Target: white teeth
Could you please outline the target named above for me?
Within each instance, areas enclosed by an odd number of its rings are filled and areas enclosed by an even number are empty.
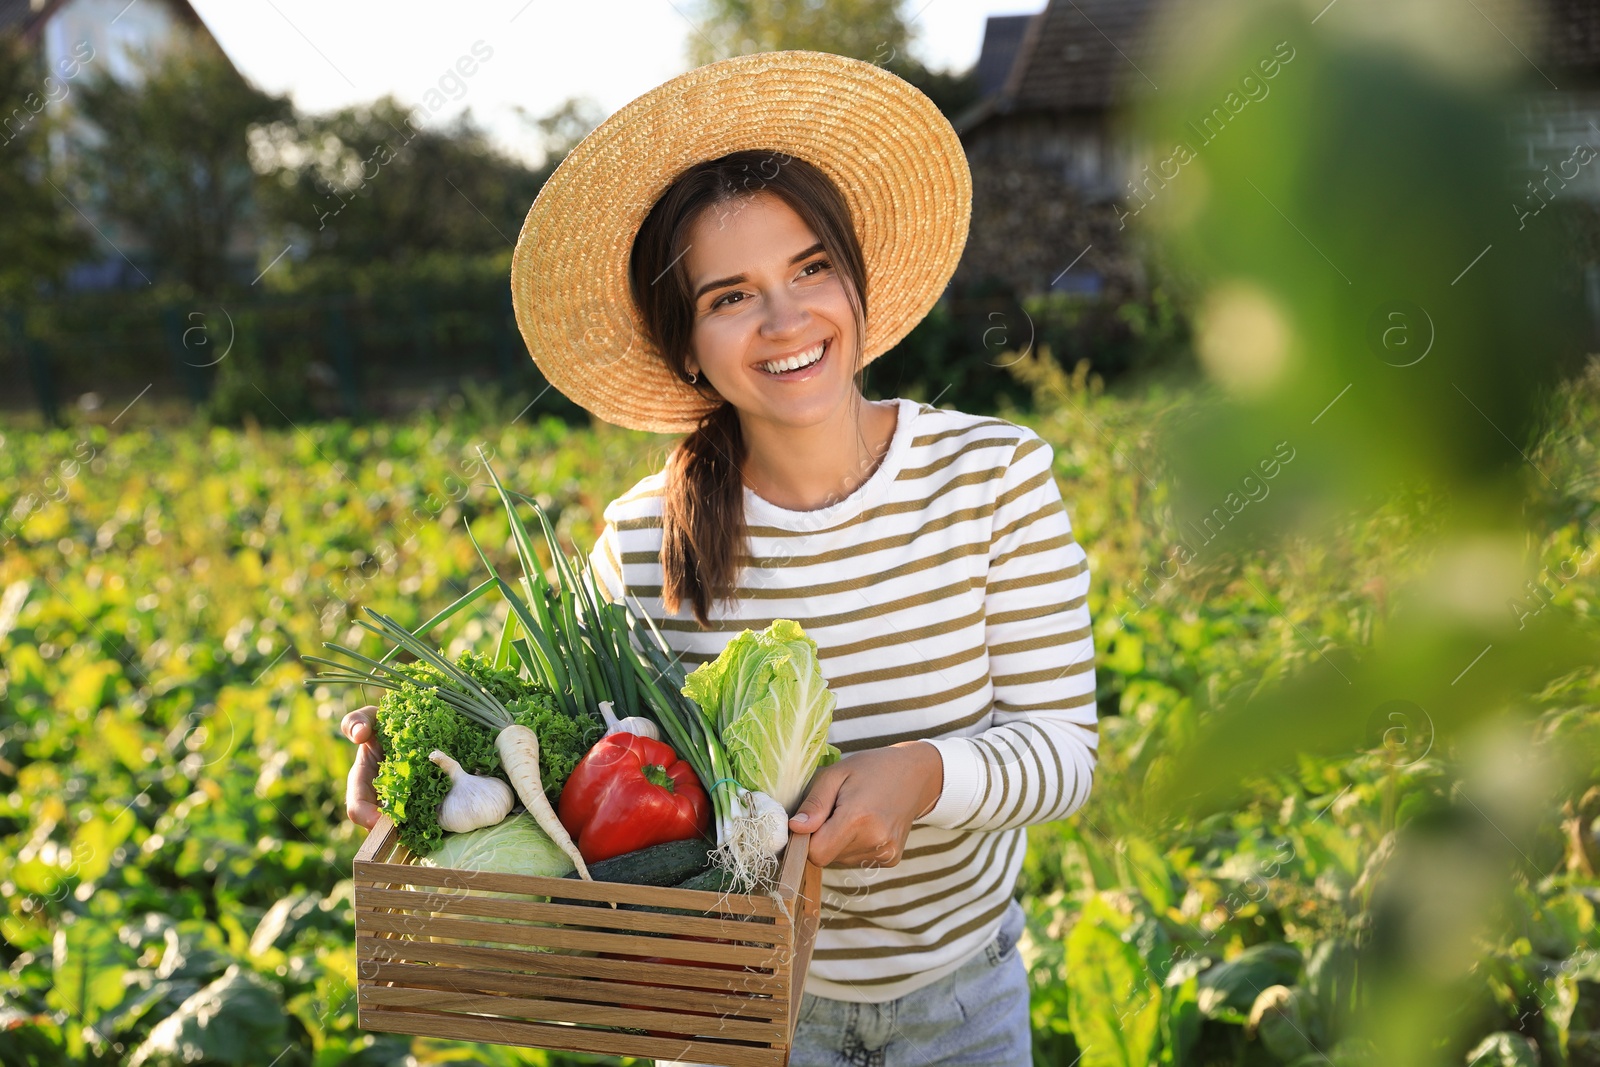
[[[821,358],[826,343],[820,343],[804,353],[779,362],[769,362],[759,365],[770,373],[779,373],[799,368],[810,364]]]

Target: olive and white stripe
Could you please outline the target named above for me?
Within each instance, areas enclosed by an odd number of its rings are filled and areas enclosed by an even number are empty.
[[[824,915],[807,984],[808,991],[837,999],[877,1002],[897,998],[954,971],[993,937],[1022,865],[1027,825],[1068,817],[1085,803],[1092,785],[1098,741],[1086,555],[1076,542],[1052,467],[1053,449],[1032,430],[998,418],[974,416],[900,398],[895,435],[878,469],[846,497],[809,513],[782,509],[745,489],[749,546],[734,602],[713,605],[711,630],[701,631],[687,607],[668,617],[660,604],[662,473],[651,474],[610,504],[590,563],[608,596],[636,598],[689,668],[711,659],[742,629],[760,629],[776,618],[795,619],[816,641],[836,707],[829,739],[847,753],[912,739],[930,739],[944,760],[944,789],[934,809],[914,826],[901,861],[891,869],[824,869]]]

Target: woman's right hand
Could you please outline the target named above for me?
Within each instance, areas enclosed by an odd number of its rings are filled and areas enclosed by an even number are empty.
[[[381,814],[375,789],[374,782],[382,752],[375,727],[376,706],[369,705],[346,714],[341,723],[341,731],[346,738],[359,747],[347,779],[346,806],[347,818],[368,830],[375,824]]]

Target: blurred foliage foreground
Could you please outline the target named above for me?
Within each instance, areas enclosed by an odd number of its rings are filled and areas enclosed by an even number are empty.
[[[345,705],[329,691],[307,692],[296,652],[369,636],[351,624],[354,606],[368,602],[415,625],[474,581],[479,567],[463,527],[502,550],[510,535],[476,465],[480,445],[504,475],[558,512],[562,539],[591,545],[602,505],[662,461],[662,439],[616,429],[423,417],[407,425],[256,432],[74,429],[6,436],[0,458],[7,522],[0,595],[0,836],[0,1063],[30,1063],[276,1063],[558,1062],[542,1053],[363,1034],[355,1025],[349,867],[361,834],[343,820],[342,785],[350,754],[336,727]],[[1505,1063],[1593,1063],[1600,1034],[1600,968],[1591,951],[1595,929],[1594,768],[1573,759],[1593,737],[1597,679],[1592,667],[1532,693],[1492,733],[1436,732],[1403,687],[1358,712],[1369,733],[1346,750],[1287,759],[1214,814],[1158,820],[1144,813],[1146,788],[1233,702],[1283,686],[1329,656],[1350,672],[1396,624],[1392,591],[1442,564],[1434,536],[1452,505],[1436,493],[1399,493],[1337,525],[1332,541],[1233,553],[1226,533],[1177,572],[1165,564],[1185,515],[1175,510],[1156,437],[1202,406],[1187,390],[1116,398],[1036,357],[1014,363],[1053,414],[1029,421],[1056,446],[1057,472],[1090,562],[1103,721],[1100,767],[1091,804],[1071,821],[1035,828],[1023,886],[1039,1062],[1219,1064],[1355,1062],[1366,998],[1397,957],[1420,960],[1453,994],[1425,1023],[1457,1063],[1492,1033]],[[1539,579],[1498,609],[1512,630],[1556,611],[1592,617],[1600,592],[1590,518],[1599,502],[1600,365],[1561,392],[1532,460],[1562,492],[1528,471],[1536,518],[1529,547]],[[1303,453],[1284,451],[1276,484],[1295,478]],[[479,619],[451,635],[472,642],[496,624]],[[1494,649],[1457,681],[1474,685]]]
[[[1139,219],[1201,289],[1194,350],[1218,387],[1109,396],[1036,350],[1003,364],[1028,386],[1090,565],[1103,741],[1092,801],[1072,821],[1035,828],[1024,881],[1037,1059],[1044,1065],[1542,1066],[1600,1064],[1600,963],[1596,951],[1600,738],[1596,556],[1600,551],[1600,364],[1578,365],[1570,274],[1561,273],[1552,229],[1508,211],[1501,88],[1529,72],[1493,29],[1436,0],[1345,0],[1324,17],[1280,0],[1217,1],[1174,29],[1143,122],[1146,143],[1182,142]],[[662,462],[664,443],[639,434],[520,419],[419,418],[392,426],[172,433],[91,428],[10,435],[0,453],[6,523],[0,587],[3,992],[0,1061],[178,1063],[553,1062],[537,1053],[362,1035],[354,1025],[348,867],[359,837],[342,819],[341,703],[305,688],[299,652],[362,639],[351,609],[370,602],[415,625],[477,580],[471,543],[504,546],[509,533],[482,488],[477,449],[559,516],[560,535],[587,549],[604,503]],[[1226,129],[1194,145],[1186,123],[1214,101]],[[471,643],[497,622],[477,619],[451,637]]]

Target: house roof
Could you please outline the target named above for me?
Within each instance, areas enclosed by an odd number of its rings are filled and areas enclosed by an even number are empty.
[[[996,94],[1002,89],[1012,69],[1026,29],[1037,14],[989,16],[986,20],[984,34],[975,72],[980,98]]]
[[[1104,110],[1150,90],[1146,74],[1157,50],[1144,28],[1159,0],[1048,0],[1044,9],[1030,16],[993,17],[988,20],[978,70],[982,96],[979,103],[954,121],[961,134],[997,114],[1018,111]],[[1600,5],[1591,0],[1534,0],[1526,5],[1481,0],[1495,15],[1491,22],[1549,69],[1600,77]],[[985,58],[995,67],[1008,55],[1012,56],[1008,74],[1002,79],[984,67]],[[988,35],[997,35],[992,49]]]
[[[1156,0],[1050,0],[1042,10],[1027,16],[991,17],[986,24],[978,71],[981,93],[980,102],[953,122],[962,134],[996,114],[1022,110],[1049,110],[1101,109],[1112,103],[1119,75],[1144,52],[1140,35]],[[1004,78],[983,69],[984,60],[998,66],[1008,54],[1012,58]],[[988,40],[991,34],[998,35],[993,48]]]
[[[1015,64],[1003,90],[1013,109],[1046,109],[1103,108],[1116,100],[1123,77],[1147,62],[1142,36],[1149,15],[1155,6],[1153,0],[1052,0],[1030,23]]]

